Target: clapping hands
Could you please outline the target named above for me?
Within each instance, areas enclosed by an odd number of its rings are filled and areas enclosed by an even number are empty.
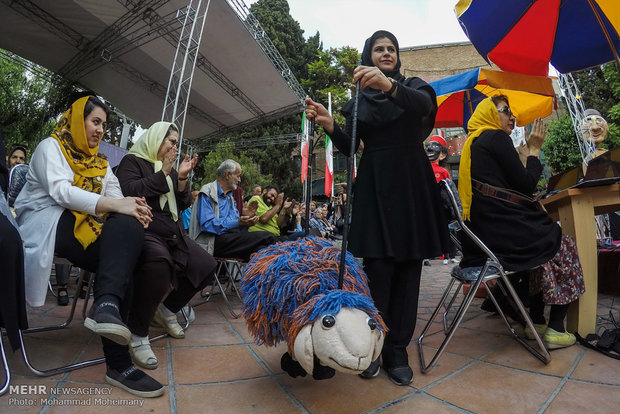
[[[245,202],[242,210],[242,214],[239,219],[239,225],[242,226],[248,227],[252,226],[258,222],[259,218],[256,213],[258,206],[258,202],[255,200],[253,200],[249,203]]]

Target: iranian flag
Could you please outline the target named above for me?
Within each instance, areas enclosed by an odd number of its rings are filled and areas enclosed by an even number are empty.
[[[330,137],[326,134],[325,143],[325,158],[326,162],[325,169],[325,185],[324,189],[326,196],[330,197],[333,193],[333,178],[334,174],[333,161],[333,145]],[[332,114],[331,95],[331,91],[328,94],[328,110],[330,115]]]
[[[309,148],[308,121],[306,118],[305,112],[303,112],[302,119],[301,129],[302,129],[301,154],[301,161],[302,159],[301,168],[301,182],[304,183],[307,178],[309,153]]]

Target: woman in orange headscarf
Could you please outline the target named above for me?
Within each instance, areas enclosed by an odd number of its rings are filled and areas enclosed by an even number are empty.
[[[585,291],[582,271],[574,241],[567,235],[563,235],[560,227],[530,199],[542,172],[539,154],[545,135],[545,129],[541,119],[536,120],[528,138],[527,147],[519,148],[527,162],[524,166],[509,134],[515,126],[515,120],[506,97],[501,95],[483,100],[476,108],[468,123],[469,135],[461,155],[458,187],[463,207],[463,217],[470,222],[472,230],[496,255],[505,269],[513,271],[527,271],[532,268],[529,279],[530,289],[530,315],[537,331],[542,335],[547,347],[551,349],[569,346],[575,343],[575,336],[565,331],[564,323],[569,303],[576,299]],[[479,249],[466,241],[463,245],[463,259],[460,264],[462,268],[482,265],[485,259]],[[543,314],[544,303],[552,305],[548,325]],[[525,336],[533,337],[526,327]]]
[[[161,384],[132,365],[127,346],[132,336],[124,321],[128,307],[128,295],[134,267],[138,259],[143,241],[143,228],[149,225],[152,215],[149,207],[143,198],[123,196],[118,182],[104,156],[98,153],[99,143],[104,134],[109,110],[100,100],[91,95],[76,100],[60,119],[53,134],[38,145],[32,156],[26,184],[15,201],[15,209],[21,233],[24,238],[26,299],[31,306],[43,306],[54,254],[67,258],[79,267],[96,273],[94,288],[94,303],[84,323],[87,328],[102,336],[103,348],[107,366],[106,381],[140,397],[155,397],[163,394],[164,389]]]

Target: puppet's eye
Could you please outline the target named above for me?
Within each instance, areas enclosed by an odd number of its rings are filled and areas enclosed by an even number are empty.
[[[322,319],[322,323],[323,327],[328,328],[330,328],[334,326],[336,322],[334,316],[330,315],[325,315]]]
[[[375,330],[377,327],[377,323],[375,319],[373,318],[368,318],[367,323],[371,330]]]

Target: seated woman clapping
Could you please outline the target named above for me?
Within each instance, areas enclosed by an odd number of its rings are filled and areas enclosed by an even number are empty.
[[[164,389],[161,384],[133,366],[127,348],[131,334],[124,322],[128,308],[129,290],[134,268],[142,248],[144,228],[150,224],[152,219],[151,209],[143,198],[123,196],[117,178],[112,172],[105,157],[98,154],[99,143],[104,134],[109,111],[100,100],[91,95],[76,100],[60,119],[53,134],[38,145],[32,156],[26,183],[15,202],[16,217],[24,240],[26,300],[32,306],[43,306],[45,299],[54,253],[70,260],[77,266],[96,273],[94,288],[94,302],[84,323],[87,328],[102,336],[103,350],[107,366],[106,381],[140,397],[155,397],[163,394]]]
[[[539,156],[545,136],[545,129],[541,119],[536,119],[526,145],[515,150],[510,134],[516,121],[505,96],[500,95],[480,101],[468,123],[469,134],[461,155],[458,189],[463,205],[463,218],[470,221],[471,229],[496,255],[504,268],[514,271],[530,271],[529,279],[530,293],[530,316],[547,347],[551,349],[569,346],[575,343],[575,336],[565,330],[564,323],[569,303],[575,300],[585,291],[582,270],[577,253],[575,242],[542,210],[530,200],[543,169]],[[464,243],[461,267],[477,266],[484,264],[484,255],[472,243]],[[545,304],[551,305],[549,320],[547,324],[543,313]],[[533,333],[526,328],[525,335],[533,339]],[[520,153],[526,163],[520,161]]]
[[[321,237],[327,238],[331,238],[333,231],[333,227],[327,220],[327,206],[320,206],[315,209],[310,220],[310,228],[316,229],[321,235]]]
[[[117,173],[124,194],[143,197],[152,209],[153,221],[145,232],[144,243],[134,278],[134,293],[128,324],[132,333],[130,352],[135,363],[149,369],[155,369],[159,363],[150,346],[148,335],[149,324],[153,320],[164,328],[174,338],[184,338],[184,331],[177,321],[176,314],[195,294],[206,286],[213,276],[216,265],[214,258],[186,235],[179,213],[190,205],[191,199],[187,177],[196,165],[197,155],[192,158],[188,156],[180,163],[178,172],[172,167],[177,155],[178,128],[170,122],[156,122],[142,135],[118,166]]]

